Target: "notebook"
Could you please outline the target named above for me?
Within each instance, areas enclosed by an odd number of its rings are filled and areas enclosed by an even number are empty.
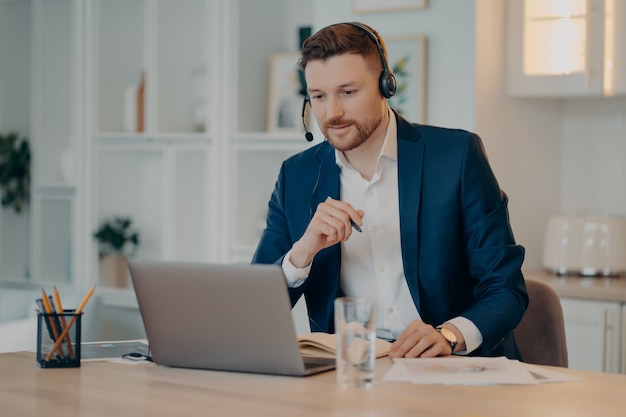
[[[300,352],[287,289],[282,269],[276,265],[244,264],[218,264],[135,260],[128,263],[130,272],[153,361],[158,364],[175,367],[296,376],[304,376],[334,369],[335,359],[303,357]]]

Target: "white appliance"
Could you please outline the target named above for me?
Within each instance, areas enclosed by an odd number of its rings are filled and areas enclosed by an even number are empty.
[[[609,276],[626,274],[626,217],[583,215],[566,215],[562,214],[551,216],[548,221],[545,236],[543,258],[543,264],[546,269],[558,274],[578,274],[586,276]]]

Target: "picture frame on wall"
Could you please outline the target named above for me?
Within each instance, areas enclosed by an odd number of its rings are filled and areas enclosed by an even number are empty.
[[[423,35],[409,35],[411,36],[393,37],[384,38],[388,55],[388,64],[397,80],[397,89],[395,95],[389,99],[389,105],[400,114],[411,122],[426,123],[427,77],[427,37]]]
[[[358,14],[389,12],[420,9],[426,8],[428,5],[428,0],[356,0],[352,0],[352,9],[353,13]]]
[[[267,122],[267,131],[272,132],[299,133],[304,131],[301,115],[302,104],[304,99],[302,92],[303,88],[303,78],[298,67],[298,60],[300,56],[298,53],[280,53],[271,55],[269,73],[268,111]]]

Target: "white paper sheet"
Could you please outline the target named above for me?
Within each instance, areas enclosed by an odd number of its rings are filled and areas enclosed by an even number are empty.
[[[530,385],[541,383],[578,380],[575,377],[544,368],[527,364],[514,360],[510,360],[505,357],[490,358],[478,357],[448,357],[446,358],[406,358],[394,359],[394,364],[384,377],[384,381],[402,381],[417,384],[471,385],[517,384]]]

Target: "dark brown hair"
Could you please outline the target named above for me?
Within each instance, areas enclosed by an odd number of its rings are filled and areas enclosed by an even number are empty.
[[[323,28],[305,40],[302,46],[301,57],[299,61],[299,65],[303,72],[309,62],[315,60],[320,60],[324,61],[334,56],[348,53],[359,54],[366,58],[377,72],[382,71],[383,67],[376,45],[363,29],[348,23],[338,23]],[[372,34],[376,37],[380,45],[386,60],[387,58],[387,53],[384,41],[374,29],[367,25],[360,23],[358,24],[370,30]]]

